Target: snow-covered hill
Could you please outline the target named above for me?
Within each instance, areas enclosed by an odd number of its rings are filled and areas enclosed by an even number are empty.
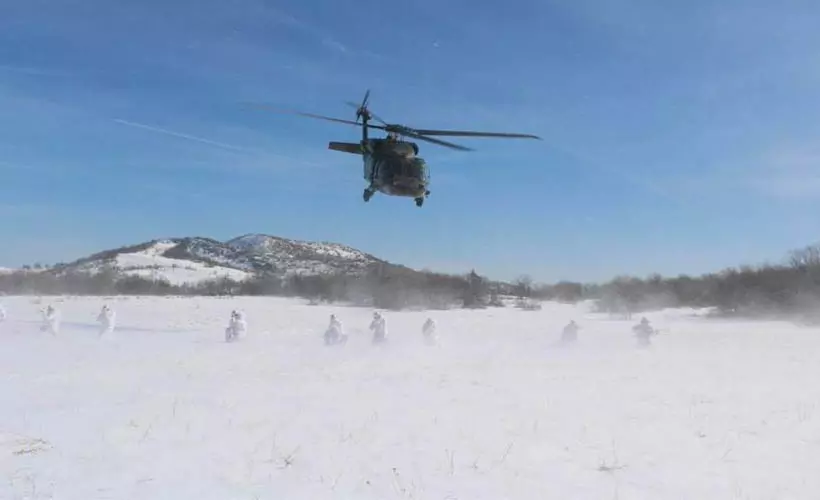
[[[370,255],[353,248],[336,243],[299,241],[258,234],[250,234],[228,241],[227,245],[233,248],[270,262],[284,263],[288,273],[297,274],[320,274],[336,272],[343,272],[353,274],[363,271],[371,265],[382,261]]]
[[[172,284],[196,283],[211,279],[228,278],[235,280],[243,280],[262,273],[271,273],[281,276],[302,275],[337,274],[359,275],[373,265],[385,262],[373,256],[350,247],[336,243],[299,241],[261,234],[249,234],[223,242],[209,238],[195,237],[160,239],[126,247],[101,252],[54,269],[55,272],[63,273],[71,271],[101,272],[107,269],[119,274],[166,280]]]

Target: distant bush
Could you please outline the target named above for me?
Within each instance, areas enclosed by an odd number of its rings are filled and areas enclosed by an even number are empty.
[[[596,300],[596,311],[628,316],[632,313],[671,307],[716,308],[716,313],[723,316],[766,317],[798,317],[807,322],[820,322],[820,315],[816,311],[820,310],[820,246],[811,246],[790,252],[785,263],[730,268],[720,272],[694,277],[683,275],[672,278],[664,278],[655,274],[644,279],[621,276],[601,285],[586,285],[583,298]]]

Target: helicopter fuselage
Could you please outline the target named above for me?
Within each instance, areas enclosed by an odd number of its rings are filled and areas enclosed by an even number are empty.
[[[333,142],[329,143],[329,149],[362,155],[363,163],[363,177],[369,184],[365,191],[364,197],[367,201],[377,191],[390,196],[407,197],[414,198],[418,205],[429,193],[429,186],[430,180],[429,169],[424,159],[417,156],[419,149],[416,143],[390,138],[363,139],[360,143],[345,143]]]
[[[423,198],[428,194],[429,170],[423,158],[417,156],[418,147],[415,143],[388,139],[369,139],[364,145],[363,161],[364,165],[364,179],[371,183],[370,188],[388,195],[404,197]]]

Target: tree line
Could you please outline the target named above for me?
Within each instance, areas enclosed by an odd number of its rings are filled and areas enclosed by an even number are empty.
[[[259,274],[247,280],[237,281],[226,277],[205,280],[192,284],[174,284],[163,278],[154,278],[150,268],[145,268],[146,276],[121,274],[113,267],[105,267],[92,271],[56,266],[52,268],[40,265],[12,272],[0,274],[0,294],[15,295],[152,295],[208,296],[259,295],[307,298],[313,303],[330,302],[345,302],[387,309],[422,308],[427,309],[445,309],[453,307],[482,307],[491,303],[492,286],[488,280],[474,272],[464,275],[455,275],[417,271],[381,262],[372,266],[359,276],[344,273],[315,275],[295,275],[285,276],[272,272]]]
[[[593,300],[598,311],[612,313],[636,313],[670,307],[713,307],[717,314],[727,316],[800,318],[812,322],[820,320],[820,245],[813,245],[791,251],[783,262],[775,264],[749,265],[734,267],[694,277],[685,275],[666,277],[656,274],[643,278],[621,275],[603,284],[588,284],[565,282],[552,285],[532,286],[531,293],[539,298],[569,302]],[[520,290],[529,283],[526,279],[518,280],[515,289]]]
[[[619,276],[605,283],[593,284],[566,281],[553,284],[537,284],[525,275],[511,283],[492,281],[474,271],[461,275],[418,271],[385,263],[375,264],[359,275],[343,274],[283,276],[272,272],[260,274],[246,281],[236,281],[226,278],[213,279],[193,284],[176,285],[165,280],[139,276],[123,276],[111,267],[92,272],[39,266],[0,275],[0,292],[7,294],[81,295],[262,295],[306,298],[314,302],[344,302],[388,309],[422,308],[426,309],[467,308],[503,306],[500,296],[514,295],[521,301],[551,300],[570,303],[586,300],[594,301],[599,311],[613,313],[634,313],[668,307],[714,307],[720,314],[750,316],[799,316],[812,320],[820,317],[820,272],[820,244],[791,251],[783,263],[739,267],[694,277],[689,276],[665,277],[656,274],[645,278]]]

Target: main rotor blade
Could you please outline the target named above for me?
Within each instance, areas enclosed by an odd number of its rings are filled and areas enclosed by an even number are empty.
[[[367,89],[361,105],[361,108],[366,108],[367,106],[368,101],[370,93],[370,89]]]
[[[528,138],[542,140],[538,135],[514,133],[492,132],[464,131],[450,130],[420,129],[411,129],[415,132],[422,135],[447,136],[464,136],[487,137],[525,138]]]
[[[315,114],[276,108],[269,106],[260,104],[256,104],[255,107],[263,108],[280,113],[292,114],[335,122],[359,126],[361,124],[354,121],[330,117]],[[367,127],[378,129],[385,129],[385,127],[379,125],[367,124]]]
[[[417,134],[413,131],[407,130],[406,129],[399,132],[403,135],[436,144],[450,148],[465,151],[472,151],[473,149],[463,146],[441,140],[432,138]]]

